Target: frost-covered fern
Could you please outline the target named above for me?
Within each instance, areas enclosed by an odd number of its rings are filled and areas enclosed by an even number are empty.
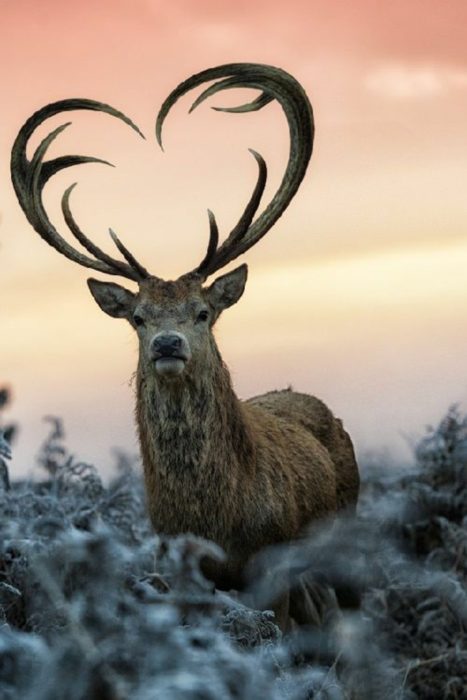
[[[114,480],[104,485],[95,466],[82,463],[67,451],[61,421],[50,419],[51,431],[38,456],[42,471],[35,481],[16,481],[10,468],[10,479],[0,479],[0,698],[15,700],[140,700],[319,699],[466,698],[467,678],[467,602],[466,589],[467,513],[465,487],[467,456],[467,420],[454,408],[436,429],[432,429],[416,448],[416,469],[399,475],[373,476],[365,484],[358,517],[323,525],[302,542],[267,552],[270,574],[243,596],[218,592],[202,576],[198,562],[205,555],[222,557],[218,546],[188,535],[170,539],[152,533],[145,513],[144,494],[137,463],[119,453]],[[282,571],[291,567],[294,586],[307,583],[325,622],[315,629],[299,630],[284,640],[269,613],[249,607],[252,596],[266,607],[283,577]],[[336,595],[343,607],[336,608]]]

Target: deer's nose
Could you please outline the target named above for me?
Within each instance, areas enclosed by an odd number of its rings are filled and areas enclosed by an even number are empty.
[[[178,335],[174,333],[161,333],[154,337],[152,344],[152,349],[155,355],[161,357],[169,357],[178,354],[182,346],[182,338]]]

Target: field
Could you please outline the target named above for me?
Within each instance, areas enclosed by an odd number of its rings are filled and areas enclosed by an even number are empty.
[[[362,493],[357,517],[324,525],[298,544],[269,553],[273,574],[266,580],[252,582],[252,592],[241,596],[213,591],[198,569],[203,553],[223,556],[216,546],[187,535],[169,540],[151,532],[145,513],[144,496],[137,461],[120,453],[116,458],[115,478],[104,485],[97,466],[82,463],[68,451],[61,420],[50,418],[50,432],[39,454],[36,481],[18,481],[8,463],[8,445],[0,439],[0,700],[160,700],[357,699],[370,700],[467,698],[467,419],[453,407],[436,428],[429,429],[415,448],[415,465],[409,469],[385,469],[383,464],[364,465]],[[286,563],[296,574],[296,586],[304,575],[316,582],[316,611],[321,624],[283,639],[270,613],[253,610],[248,604],[253,594],[266,608]],[[346,590],[347,604],[342,610],[336,607],[333,589]],[[14,444],[14,426],[3,426],[3,434]],[[0,406],[8,401],[7,391],[0,394]]]

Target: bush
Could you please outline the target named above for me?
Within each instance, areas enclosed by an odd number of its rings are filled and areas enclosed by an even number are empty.
[[[189,536],[167,539],[152,533],[145,513],[144,493],[136,461],[119,454],[116,476],[105,486],[94,466],[78,462],[66,449],[61,421],[50,418],[51,431],[38,456],[46,478],[36,481],[0,481],[0,698],[28,700],[184,699],[315,699],[467,698],[467,598],[466,594],[467,504],[465,489],[467,457],[467,420],[453,407],[437,428],[429,430],[416,448],[416,468],[395,475],[372,472],[364,481],[358,517],[323,524],[303,541],[267,552],[270,576],[254,583],[255,597],[267,606],[273,581],[280,581],[285,562],[295,574],[295,585],[306,585],[317,594],[315,601],[324,622],[314,629],[301,629],[283,639],[270,612],[250,609],[247,597],[214,592],[199,570],[202,555],[223,556],[216,545]],[[344,607],[337,609],[335,592]]]

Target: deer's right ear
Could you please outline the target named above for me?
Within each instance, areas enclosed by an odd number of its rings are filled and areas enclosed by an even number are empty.
[[[135,295],[131,292],[123,287],[114,283],[103,282],[90,278],[87,283],[92,295],[99,306],[104,312],[113,317],[118,318],[127,318],[130,310],[131,304]]]

